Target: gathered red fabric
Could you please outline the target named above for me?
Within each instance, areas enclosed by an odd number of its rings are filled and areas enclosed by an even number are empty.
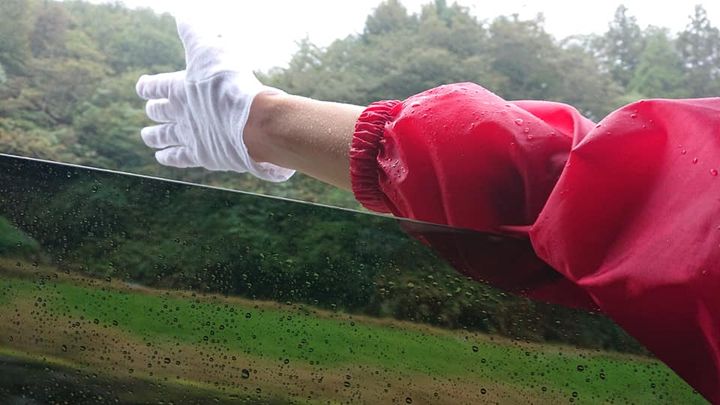
[[[568,105],[539,101],[506,101],[475,84],[461,83],[429,90],[403,102],[389,101],[372,104],[358,120],[351,151],[351,172],[356,198],[371,210],[429,222],[516,237],[526,241],[498,251],[493,267],[457,246],[472,245],[472,238],[455,237],[455,241],[424,239],[459,269],[478,280],[501,279],[501,285],[537,299],[573,306],[601,309],[680,375],[709,400],[720,403],[720,299],[716,296],[720,281],[720,98],[689,100],[646,100],[621,108],[596,125]],[[488,273],[488,269],[500,271],[502,275]]]

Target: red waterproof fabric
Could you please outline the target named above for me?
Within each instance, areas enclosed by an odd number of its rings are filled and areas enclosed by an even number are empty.
[[[720,403],[720,297],[720,212],[720,99],[652,100],[629,105],[611,114],[597,126],[568,105],[537,101],[507,102],[477,85],[463,83],[433,89],[402,102],[381,102],[370,106],[359,120],[351,152],[351,168],[355,195],[367,208],[400,216],[465,228],[530,237],[535,253],[565,278],[559,278],[527,247],[520,245],[507,258],[525,255],[506,269],[505,281],[516,281],[527,295],[569,305],[591,307],[596,304],[711,401]],[[427,240],[443,251],[460,270],[485,280],[488,274],[474,274],[474,258],[456,253],[439,241]]]

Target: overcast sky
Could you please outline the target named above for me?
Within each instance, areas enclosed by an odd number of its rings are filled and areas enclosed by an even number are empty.
[[[238,37],[238,46],[247,51],[248,57],[256,68],[265,70],[271,67],[285,65],[296,48],[296,41],[308,36],[313,43],[324,46],[336,39],[355,33],[361,32],[367,15],[379,4],[381,0],[208,0],[196,1],[160,0],[124,0],[123,3],[131,7],[150,7],[161,12],[202,14],[210,16],[219,26],[230,27]],[[618,5],[622,3],[636,16],[641,26],[656,25],[679,31],[687,24],[695,4],[703,4],[715,26],[720,26],[720,1],[680,1],[664,2],[641,0],[610,1],[554,0],[503,0],[499,1],[481,0],[458,0],[459,4],[468,7],[475,16],[484,21],[497,16],[517,13],[522,17],[530,18],[541,12],[545,15],[547,30],[558,38],[576,34],[600,33],[605,31]],[[421,6],[433,0],[400,0],[412,12],[418,12]],[[106,0],[92,0],[99,3]]]

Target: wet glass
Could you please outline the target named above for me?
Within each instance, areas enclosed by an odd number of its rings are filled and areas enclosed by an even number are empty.
[[[697,393],[609,320],[595,313],[541,303],[504,292],[500,267],[484,281],[460,274],[418,240],[472,240],[476,254],[491,257],[524,241],[244,193],[0,155],[0,403],[10,403],[414,403],[705,403]]]

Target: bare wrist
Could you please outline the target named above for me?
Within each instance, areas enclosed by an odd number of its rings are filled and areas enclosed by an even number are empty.
[[[243,139],[251,158],[256,162],[277,164],[274,157],[274,153],[277,149],[272,129],[281,114],[282,107],[281,106],[288,95],[281,92],[274,92],[271,90],[259,93],[255,98],[252,103],[249,116],[244,131]]]
[[[245,143],[251,158],[257,162],[269,163],[288,169],[296,170],[330,184],[346,189],[350,189],[349,158],[349,151],[356,121],[365,107],[318,101],[302,97],[288,95],[284,93],[261,93],[254,99],[245,131]]]

